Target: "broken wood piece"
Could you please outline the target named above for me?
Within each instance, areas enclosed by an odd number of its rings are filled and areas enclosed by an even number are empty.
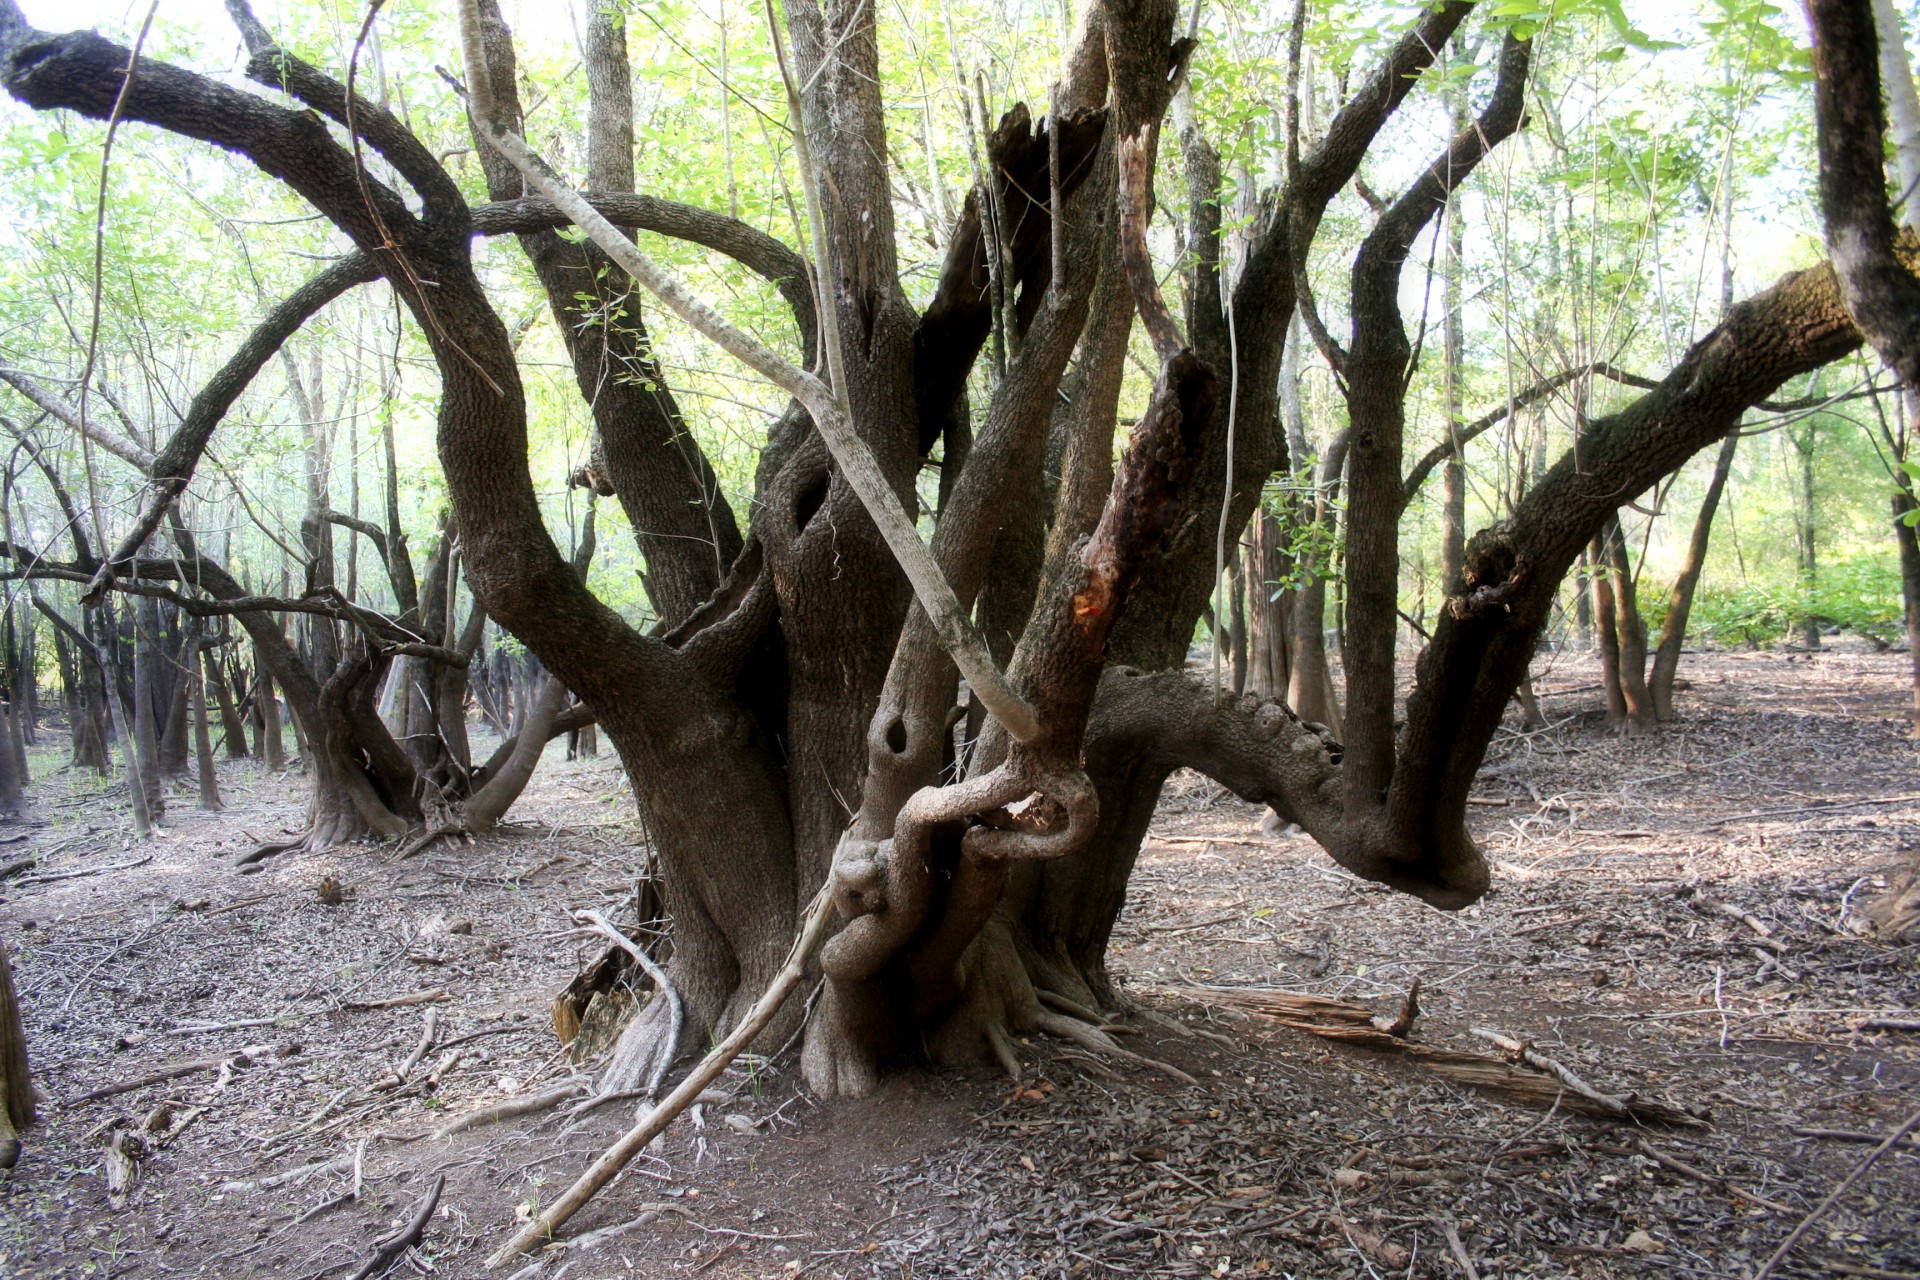
[[[0,868],[0,882],[3,882],[13,876],[29,870],[38,865],[36,858],[30,857],[12,862]]]
[[[1537,1106],[1560,1108],[1602,1117],[1697,1128],[1706,1126],[1705,1116],[1674,1105],[1629,1094],[1616,1097],[1588,1088],[1586,1095],[1570,1087],[1557,1075],[1510,1064],[1508,1060],[1427,1045],[1387,1033],[1376,1024],[1372,1009],[1358,1002],[1269,988],[1212,989],[1187,987],[1174,989],[1177,994],[1196,1002],[1235,1007],[1323,1038],[1410,1057],[1461,1085],[1498,1091]],[[1496,1032],[1508,1044],[1520,1043]],[[1534,1053],[1542,1062],[1553,1062]]]
[[[1443,1223],[1443,1232],[1452,1258],[1460,1268],[1465,1280],[1480,1280],[1479,1274],[1453,1223],[1449,1221]]]
[[[1722,1178],[1699,1169],[1659,1150],[1642,1138],[1637,1140],[1635,1149],[1642,1155],[1672,1171],[1722,1193],[1780,1213],[1793,1213],[1791,1207],[1750,1192]]]
[[[1759,937],[1761,945],[1779,954],[1785,955],[1787,947],[1774,937],[1772,928],[1750,913],[1733,904],[1701,897],[1694,900],[1696,906],[1708,910],[1745,925]]]
[[[1375,1016],[1370,1023],[1375,1029],[1397,1038],[1404,1038],[1411,1029],[1420,1012],[1418,998],[1421,980],[1415,976],[1397,1013],[1390,1019]]]
[[[1920,1032],[1920,1019],[1875,1017],[1864,1020],[1858,1029],[1865,1031],[1873,1030],[1911,1032]]]
[[[375,1242],[373,1255],[351,1279],[365,1280],[384,1271],[407,1250],[419,1242],[437,1206],[444,1187],[445,1175],[440,1174],[418,1204],[410,1220],[398,1230]]]
[[[537,1093],[508,1099],[464,1114],[433,1131],[431,1136],[443,1139],[468,1130],[547,1110],[577,1095],[585,1082],[571,1081],[566,1084]]]
[[[1877,1144],[1885,1140],[1886,1133],[1812,1127],[1796,1127],[1792,1131],[1796,1137],[1824,1139],[1854,1143]],[[1902,1141],[1908,1146],[1920,1149],[1920,1137],[1910,1137]]]
[[[343,1002],[339,1007],[346,1010],[367,1011],[425,1003],[450,1001],[452,997],[444,987],[426,990],[377,1000]]]

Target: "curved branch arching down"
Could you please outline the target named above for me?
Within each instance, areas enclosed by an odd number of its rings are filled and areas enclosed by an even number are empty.
[[[1435,905],[1460,907],[1484,890],[1487,868],[1464,828],[1468,792],[1510,697],[1523,680],[1563,576],[1609,515],[1738,427],[1742,415],[1794,377],[1842,358],[1859,348],[1863,337],[1848,315],[1830,263],[1787,275],[1768,290],[1735,306],[1722,323],[1697,343],[1653,391],[1587,428],[1577,458],[1565,455],[1522,501],[1511,521],[1476,535],[1467,545],[1464,592],[1451,598],[1418,665],[1382,826],[1365,835],[1364,856],[1392,863],[1402,875],[1426,877],[1434,887],[1414,892]],[[1911,274],[1920,263],[1920,247],[1903,247],[1900,260]]]

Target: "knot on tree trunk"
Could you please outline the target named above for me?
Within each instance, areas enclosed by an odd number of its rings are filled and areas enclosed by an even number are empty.
[[[1519,552],[1509,534],[1503,530],[1483,530],[1470,541],[1466,549],[1463,568],[1464,593],[1449,598],[1447,605],[1450,616],[1459,621],[1469,621],[1497,612],[1503,614],[1511,612],[1511,600],[1526,587],[1531,575],[1527,560]]]

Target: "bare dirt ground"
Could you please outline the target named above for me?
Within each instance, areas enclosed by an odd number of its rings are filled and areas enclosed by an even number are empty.
[[[1751,1275],[1874,1146],[1796,1130],[1885,1135],[1920,1108],[1920,1036],[1862,1029],[1868,1019],[1916,1017],[1920,951],[1859,933],[1859,909],[1920,847],[1920,754],[1903,734],[1904,656],[1707,654],[1690,661],[1684,723],[1646,740],[1605,735],[1587,662],[1560,658],[1540,681],[1549,730],[1502,735],[1474,810],[1497,888],[1474,909],[1448,916],[1350,877],[1304,839],[1258,834],[1259,812],[1194,776],[1170,786],[1115,939],[1114,968],[1138,1012],[1126,1045],[1191,1073],[1197,1084],[1037,1037],[1018,1048],[1032,1078],[1018,1090],[989,1072],[904,1074],[862,1102],[815,1103],[787,1061],[748,1061],[568,1227],[568,1243],[517,1269],[522,1276],[882,1277]],[[568,1120],[556,1109],[442,1139],[418,1136],[473,1108],[550,1089],[572,1071],[548,1021],[551,999],[599,944],[574,930],[570,909],[623,910],[646,848],[614,761],[564,762],[555,748],[501,837],[397,862],[370,848],[277,857],[257,876],[234,873],[237,856],[299,822],[302,785],[243,762],[222,766],[227,811],[203,816],[178,794],[163,839],[132,845],[121,806],[94,780],[60,772],[37,781],[26,839],[0,847],[0,865],[38,860],[0,883],[0,937],[10,946],[45,1106],[17,1170],[0,1177],[0,1277],[353,1276],[439,1176],[446,1188],[422,1242],[391,1273],[470,1277],[529,1209],[552,1199],[631,1119],[623,1104]],[[1332,1043],[1238,1010],[1246,989],[1276,987],[1395,1006],[1415,976],[1423,983],[1420,1043],[1492,1053],[1469,1029],[1490,1025],[1566,1064],[1599,1089],[1666,1100],[1711,1115],[1704,1128],[1637,1127],[1466,1088],[1400,1056]],[[1920,1276],[1920,1140],[1888,1151],[1802,1239],[1776,1275]],[[87,1093],[207,1059],[219,1064],[90,1101]],[[131,1188],[109,1193],[109,1144],[139,1156]]]

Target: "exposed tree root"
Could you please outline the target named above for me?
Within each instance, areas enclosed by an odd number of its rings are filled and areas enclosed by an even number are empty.
[[[1183,1085],[1199,1085],[1198,1079],[1170,1064],[1124,1048],[1097,1026],[1050,1010],[1040,1010],[1035,1021],[1041,1030],[1079,1044],[1086,1048],[1146,1066]]]

